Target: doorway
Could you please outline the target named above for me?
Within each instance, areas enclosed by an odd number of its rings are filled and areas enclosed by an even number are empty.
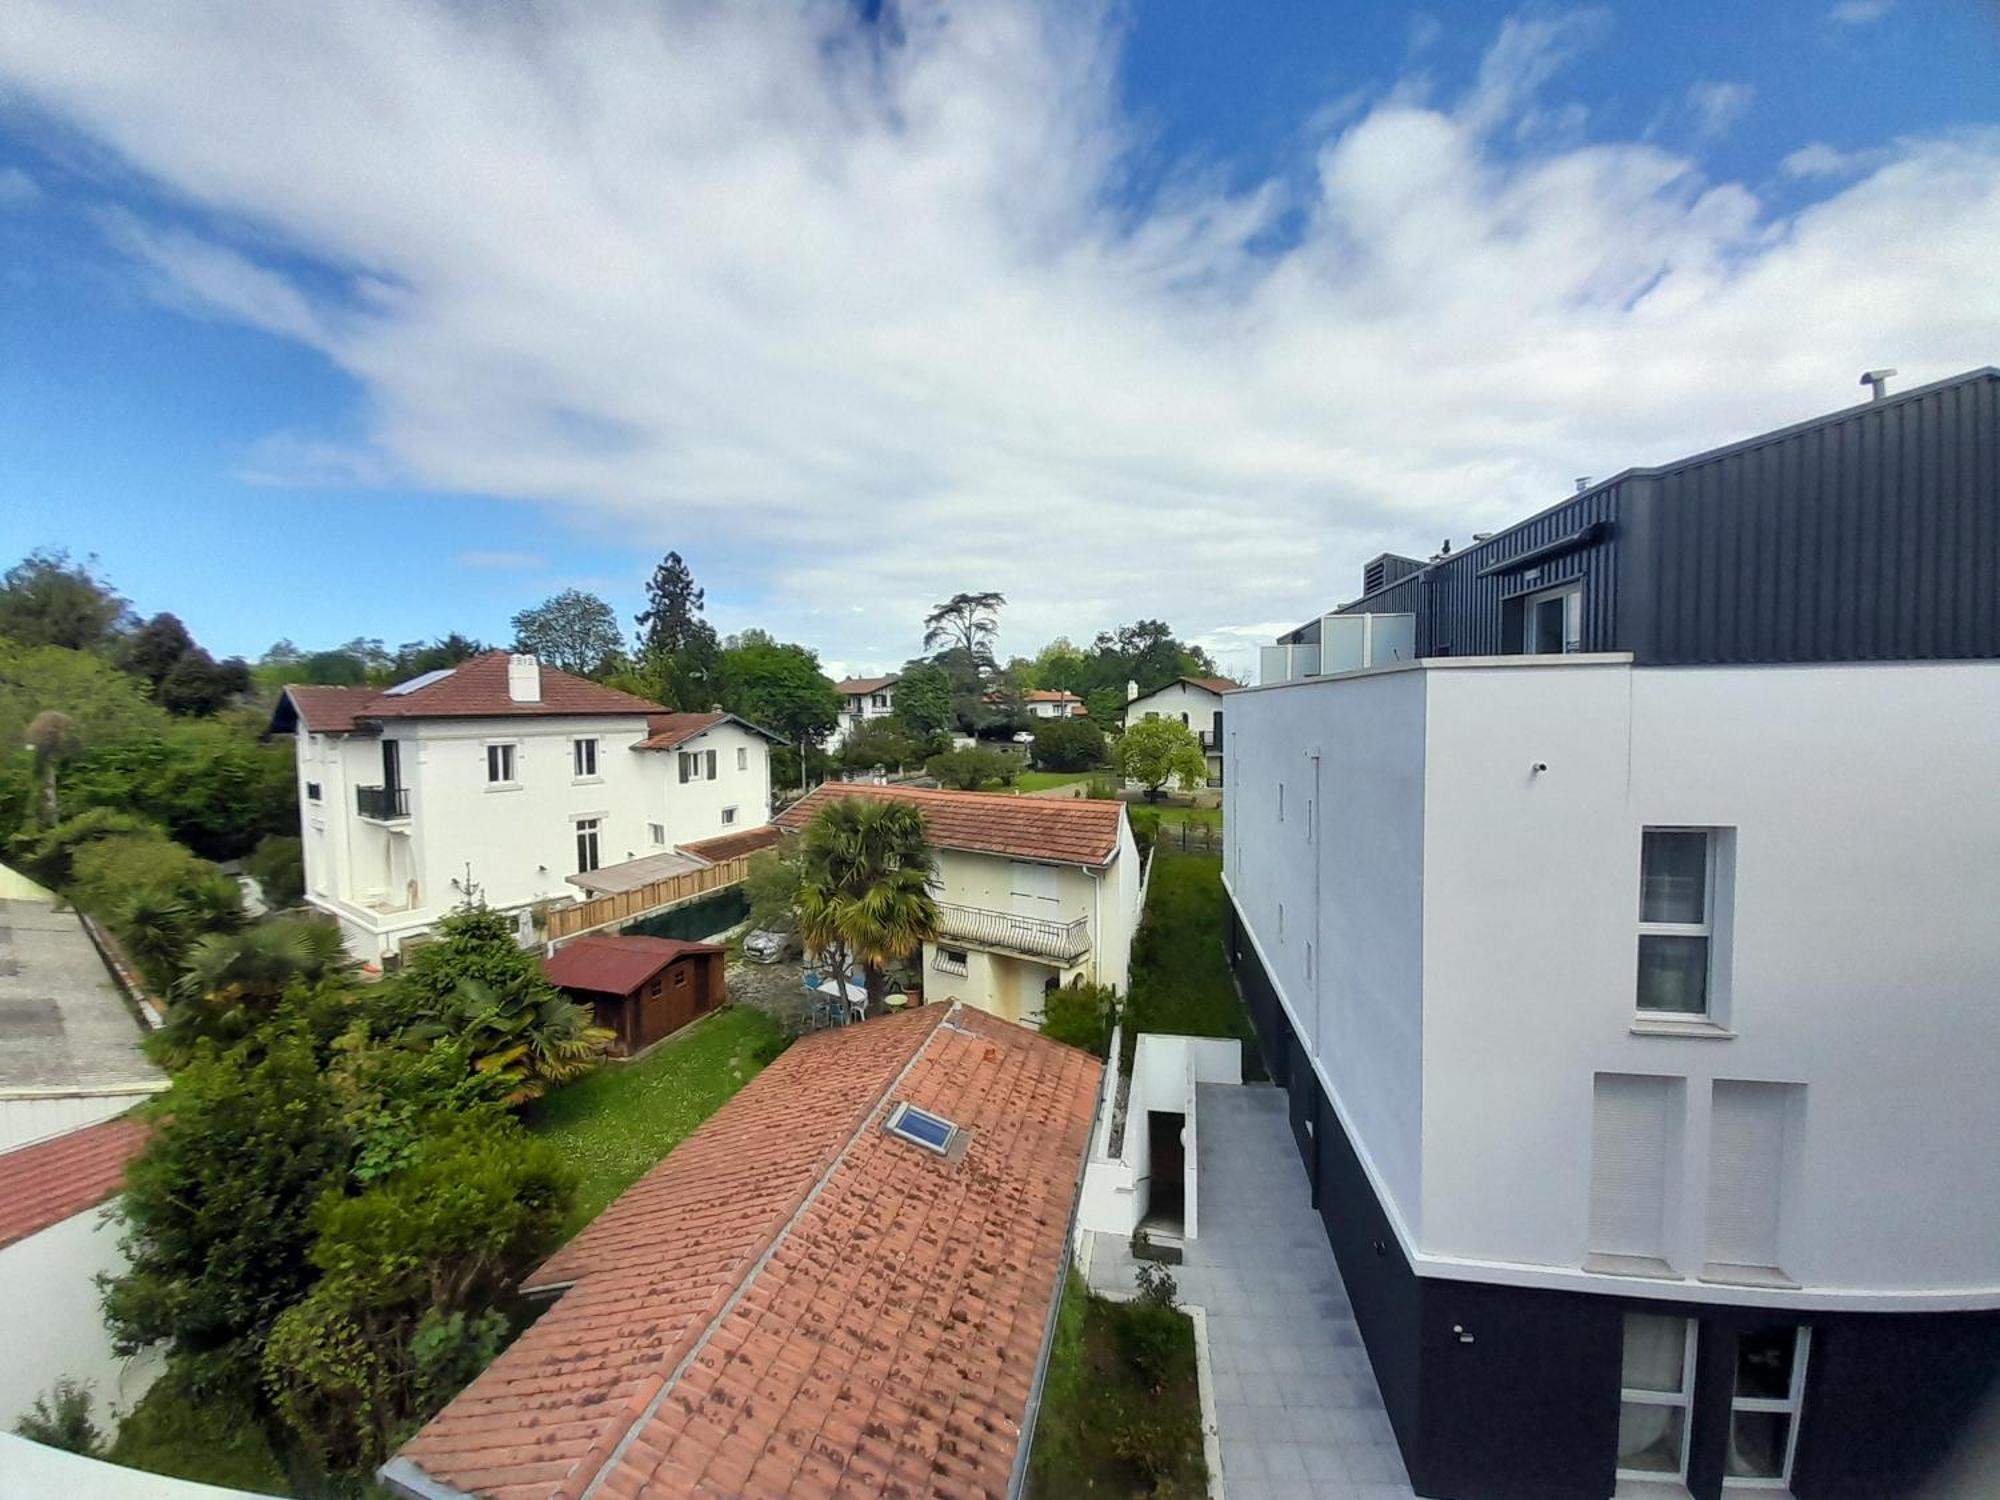
[[[1182,1112],[1149,1110],[1147,1116],[1150,1185],[1147,1214],[1143,1227],[1150,1232],[1178,1238],[1183,1237],[1185,1222],[1185,1151],[1183,1141],[1185,1118]]]

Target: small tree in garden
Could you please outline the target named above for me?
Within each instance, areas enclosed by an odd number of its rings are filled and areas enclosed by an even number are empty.
[[[908,804],[862,794],[829,799],[808,825],[800,844],[801,877],[797,905],[802,940],[844,977],[852,963],[862,966],[870,1004],[878,1003],[886,989],[885,970],[937,934],[938,912],[929,888],[936,867],[921,812]]]
[[[1174,780],[1186,791],[1204,785],[1208,770],[1199,742],[1191,730],[1177,720],[1162,718],[1144,719],[1128,728],[1118,743],[1115,759],[1116,768],[1123,777],[1140,783],[1145,789],[1149,800],[1156,800],[1162,787]]]
[[[944,668],[931,663],[919,663],[906,668],[892,691],[894,716],[915,740],[927,741],[948,733],[955,723],[952,678]]]
[[[1062,772],[1088,770],[1104,763],[1106,748],[1103,734],[1096,724],[1080,717],[1036,721],[1030,759],[1038,770]]]
[[[1110,986],[1085,983],[1078,979],[1049,992],[1046,997],[1040,1027],[1042,1035],[1103,1057],[1108,1052],[1112,1031],[1119,1013],[1118,993]]]
[[[975,792],[991,783],[1011,785],[1019,774],[1021,764],[1017,756],[982,746],[949,751],[932,757],[926,762],[925,770],[944,787]]]
[[[61,763],[75,756],[82,746],[75,722],[65,713],[49,710],[37,714],[28,726],[26,743],[33,756],[35,775],[41,786],[41,821],[44,826],[52,826],[58,821],[57,772]]]
[[[89,1383],[62,1376],[51,1389],[37,1396],[30,1410],[21,1416],[14,1428],[15,1434],[46,1446],[88,1457],[99,1457],[104,1447],[104,1438],[91,1416],[92,1395]]]

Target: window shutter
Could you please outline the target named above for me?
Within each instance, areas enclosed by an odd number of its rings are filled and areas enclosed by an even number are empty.
[[[1676,1135],[1674,1109],[1679,1097],[1679,1080],[1654,1076],[1601,1073],[1594,1076],[1589,1247],[1594,1253],[1666,1259],[1667,1198],[1670,1146]]]
[[[1719,1080],[1713,1084],[1707,1258],[1712,1263],[1776,1268],[1779,1264],[1778,1246],[1789,1102],[1795,1085]]]
[[[717,773],[717,756],[715,750],[711,749],[705,752],[706,760],[706,777],[710,780],[716,779]]]
[[[678,759],[679,780],[683,785],[690,781],[690,755],[686,752],[679,752]]]

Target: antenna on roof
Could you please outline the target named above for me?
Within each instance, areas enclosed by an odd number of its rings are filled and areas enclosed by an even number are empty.
[[[1899,372],[1893,368],[1881,368],[1862,372],[1858,383],[1872,387],[1872,400],[1883,400],[1887,394],[1887,381]]]
[[[1576,476],[1574,480],[1576,494],[1581,494],[1587,491],[1591,484],[1591,476]]]

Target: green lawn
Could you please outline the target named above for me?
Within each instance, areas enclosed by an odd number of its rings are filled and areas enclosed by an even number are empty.
[[[636,1063],[611,1065],[530,1105],[525,1117],[530,1128],[562,1149],[581,1177],[570,1232],[582,1228],[755,1076],[781,1040],[779,1026],[762,1012],[746,1007],[731,1007],[698,1022]]]
[[[1023,792],[1044,790],[1058,786],[1078,782],[1087,782],[1095,777],[1108,774],[1102,771],[1056,772],[1031,770],[1018,773],[1014,785]]]
[[[1028,1492],[1033,1500],[1061,1500],[1080,1495],[1112,1497],[1197,1496],[1206,1492],[1193,1328],[1185,1314],[1111,1301],[1091,1294],[1073,1271],[1066,1277],[1031,1452]],[[1120,1347],[1137,1320],[1164,1318],[1172,1339],[1166,1352],[1166,1378],[1157,1385],[1142,1376]]]
[[[1222,888],[1220,857],[1173,852],[1164,831],[1155,854],[1145,913],[1134,944],[1123,1043],[1127,1067],[1139,1032],[1242,1038],[1245,1078],[1264,1077],[1248,1012],[1235,987],[1226,956],[1226,898]]]
[[[181,1376],[170,1369],[124,1417],[106,1456],[112,1463],[163,1475],[261,1494],[284,1494],[290,1490],[289,1478],[247,1402],[234,1398],[198,1396]]]

